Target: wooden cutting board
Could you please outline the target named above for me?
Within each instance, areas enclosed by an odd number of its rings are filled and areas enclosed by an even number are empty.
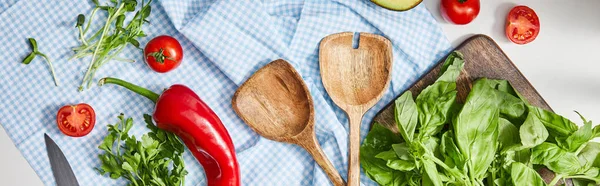
[[[473,83],[477,78],[486,77],[492,79],[503,79],[508,80],[519,93],[527,99],[530,104],[536,106],[549,110],[551,109],[544,99],[540,95],[506,55],[492,39],[485,35],[475,35],[466,40],[455,49],[461,52],[464,56],[465,63],[464,68],[457,81],[458,101],[463,103],[471,89]],[[445,59],[445,56],[434,68],[424,75],[408,89],[413,93],[414,98],[425,88],[433,83],[438,77],[439,71]],[[395,132],[398,132],[394,117],[394,102],[392,101],[382,110],[375,116],[374,121],[379,123]]]
[[[469,38],[461,44],[455,49],[461,52],[464,56],[465,64],[461,74],[458,78],[457,83],[457,90],[458,92],[457,101],[463,103],[471,89],[473,83],[477,78],[486,77],[492,79],[504,79],[509,81],[512,85],[521,95],[525,97],[530,104],[539,107],[552,111],[552,110],[546,102],[500,48],[494,40],[488,36],[484,35],[476,35]],[[445,59],[445,56],[434,68],[424,75],[414,84],[409,89],[415,98],[423,89],[435,82],[439,75],[439,71]],[[382,110],[375,116],[372,123],[377,122],[396,133],[398,133],[394,116],[394,102],[392,101]],[[554,177],[553,173],[547,169],[542,169],[538,171],[547,183]],[[571,181],[567,181],[567,185],[572,185]]]

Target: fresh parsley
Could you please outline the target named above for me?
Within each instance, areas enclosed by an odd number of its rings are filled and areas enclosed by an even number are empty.
[[[106,5],[101,5],[97,0],[92,0],[95,5],[87,24],[84,29],[85,17],[83,14],[78,15],[76,21],[76,27],[79,32],[79,38],[81,45],[72,49],[76,53],[69,59],[91,56],[91,61],[79,87],[79,91],[83,91],[84,87],[90,88],[94,76],[97,70],[102,66],[112,60],[128,62],[134,62],[134,60],[121,58],[117,56],[129,43],[139,49],[139,43],[136,39],[147,36],[142,29],[143,23],[150,23],[147,19],[151,12],[150,0],[146,4],[144,0],[141,1],[141,8],[137,9],[139,3],[135,0],[112,0]],[[86,38],[89,29],[92,21],[99,10],[107,13],[106,21],[103,26],[90,36]],[[125,25],[126,16],[135,11],[135,16]]]
[[[164,131],[156,127],[153,123],[150,115],[144,115],[147,128],[152,131],[142,136],[141,141],[138,141],[135,136],[127,134],[133,125],[133,119],[129,118],[125,119],[124,114],[118,116],[119,122],[113,125],[108,125],[108,134],[98,148],[105,152],[99,156],[101,162],[101,166],[95,169],[102,175],[108,174],[113,180],[122,177],[129,180],[129,185],[140,186],[152,185],[153,186],[177,186],[184,185],[185,176],[189,173],[185,169],[183,157],[184,146],[180,140],[172,133]]]

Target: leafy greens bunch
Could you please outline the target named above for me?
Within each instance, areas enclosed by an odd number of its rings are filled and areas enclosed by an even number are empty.
[[[600,126],[592,127],[592,122],[581,117],[585,125],[579,127],[564,117],[531,105],[505,80],[479,79],[475,82],[464,104],[457,103],[456,81],[464,65],[463,55],[454,51],[446,60],[441,69],[440,76],[436,82],[426,88],[414,100],[411,92],[407,91],[395,101],[395,117],[399,133],[396,134],[376,122],[362,144],[360,154],[361,165],[368,177],[382,185],[458,185],[471,186],[494,185],[537,186],[546,184],[536,170],[545,167],[557,174],[549,185],[553,185],[566,178],[572,179],[575,185],[600,185],[600,143],[590,142],[593,138],[600,137]]]
[[[135,136],[130,136],[128,133],[133,126],[133,122],[132,118],[125,119],[122,113],[118,118],[120,121],[113,125],[108,125],[109,134],[105,137],[103,143],[98,147],[105,152],[100,155],[101,165],[97,170],[102,175],[108,174],[111,178],[116,179],[123,177],[130,181],[128,185],[141,186],[175,186],[184,185],[185,176],[189,173],[185,169],[184,161],[182,155],[184,151],[184,147],[181,141],[172,133],[161,130],[154,125],[150,115],[144,115],[146,126],[152,131],[142,136],[142,141],[138,141]]]
[[[142,29],[143,23],[149,23],[147,19],[151,12],[150,0],[146,4],[144,0],[141,1],[141,8],[137,8],[138,4],[137,0],[110,0],[109,5],[102,5],[96,0],[92,0],[95,6],[92,11],[91,15],[85,27],[82,26],[85,24],[85,15],[79,14],[77,18],[77,22],[76,26],[79,31],[79,38],[81,45],[72,49],[76,53],[70,58],[81,58],[91,56],[91,61],[79,87],[79,91],[83,91],[84,87],[90,88],[92,80],[97,70],[103,65],[112,60],[128,62],[134,62],[134,60],[121,58],[117,56],[129,43],[139,49],[139,45],[138,38],[147,36]],[[89,37],[86,37],[92,21],[99,10],[105,11],[107,15],[105,24]],[[135,11],[135,16],[125,25],[126,16],[130,13]]]

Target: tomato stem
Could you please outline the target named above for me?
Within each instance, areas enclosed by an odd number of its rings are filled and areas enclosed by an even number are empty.
[[[462,4],[463,3],[467,2],[467,0],[458,0],[458,2]]]
[[[160,95],[147,89],[133,84],[123,80],[117,78],[107,77],[99,80],[98,85],[100,87],[105,84],[115,84],[121,86],[130,90],[149,99],[155,103],[156,103]]]
[[[153,52],[148,54],[147,57],[151,56],[155,58],[156,61],[162,64],[164,64],[165,60],[165,59],[174,60],[172,57],[168,57],[164,55],[164,51],[163,48],[160,48],[158,52]]]

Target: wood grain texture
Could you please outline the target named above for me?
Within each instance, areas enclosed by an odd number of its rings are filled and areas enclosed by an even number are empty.
[[[463,103],[471,89],[473,83],[477,78],[486,77],[492,79],[504,79],[509,81],[512,85],[521,95],[527,99],[530,104],[549,110],[552,110],[545,101],[512,62],[491,38],[485,35],[475,35],[462,43],[455,49],[463,53],[465,62],[464,68],[457,81],[457,88],[458,94],[457,101]],[[408,89],[413,93],[414,98],[425,88],[435,82],[439,75],[440,68],[446,58],[444,58],[431,70],[423,76]],[[375,116],[372,123],[378,122],[387,128],[398,133],[394,117],[394,106],[393,101],[382,110]]]
[[[338,186],[345,185],[344,181],[333,165],[327,158],[320,146],[316,138],[314,126],[314,111],[312,99],[307,87],[299,75],[288,62],[281,59],[272,62],[257,71],[243,84],[238,89],[234,95],[232,101],[232,106],[237,115],[253,130],[262,136],[271,140],[296,144],[307,150],[328,176],[334,185]]]
[[[360,138],[360,126],[363,114],[378,102],[387,89],[391,78],[392,52],[391,42],[383,36],[367,33],[360,33],[358,36],[358,44],[357,49],[353,47],[354,33],[350,32],[345,32],[327,36],[321,41],[319,55],[320,70],[324,87],[331,98],[340,108],[346,112],[349,118],[349,123],[350,129],[349,140],[348,185],[352,186],[356,186],[360,185],[360,162],[359,158]]]

